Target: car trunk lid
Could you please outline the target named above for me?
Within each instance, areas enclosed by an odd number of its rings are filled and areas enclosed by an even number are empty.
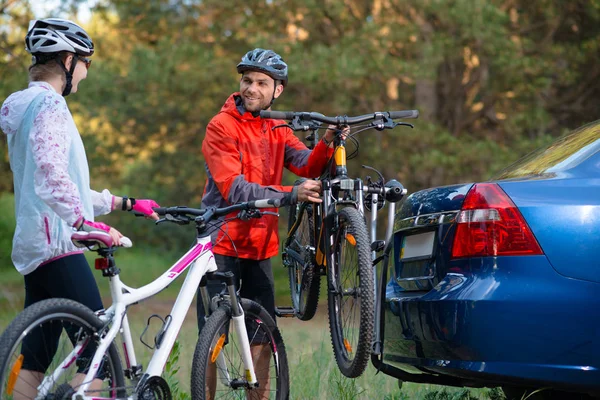
[[[403,201],[395,218],[393,239],[394,243],[394,278],[397,284],[405,291],[427,291],[433,288],[446,273],[450,255],[454,223],[464,201],[466,195],[473,183],[447,186],[423,190],[412,194]]]

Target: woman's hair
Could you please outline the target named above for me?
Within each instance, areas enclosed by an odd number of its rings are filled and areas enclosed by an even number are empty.
[[[52,78],[59,77],[65,83],[65,74],[63,69],[59,64],[59,60],[62,60],[64,63],[68,55],[72,53],[66,51],[62,51],[56,55],[56,57],[50,59],[42,63],[38,63],[32,64],[29,68],[29,82],[38,81],[46,81]]]

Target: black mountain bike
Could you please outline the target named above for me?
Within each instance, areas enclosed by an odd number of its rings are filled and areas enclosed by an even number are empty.
[[[403,111],[381,112],[353,117],[342,116],[328,117],[318,113],[261,111],[261,117],[286,120],[291,122],[272,128],[288,127],[295,131],[312,132],[308,139],[318,141],[317,133],[322,123],[336,125],[337,131],[334,141],[334,154],[325,172],[320,178],[323,191],[323,203],[300,203],[290,208],[288,236],[284,243],[283,258],[284,265],[289,268],[290,289],[293,306],[288,311],[278,307],[279,316],[291,315],[303,320],[310,320],[314,315],[318,304],[321,274],[327,276],[329,322],[334,354],[340,371],[347,377],[358,377],[364,372],[371,352],[374,324],[374,304],[375,282],[372,252],[376,251],[377,243],[370,240],[364,216],[364,200],[371,201],[366,197],[388,196],[391,202],[395,196],[401,198],[405,191],[398,182],[384,186],[380,184],[364,184],[360,178],[348,177],[346,162],[357,153],[346,155],[346,141],[353,140],[358,151],[358,143],[354,137],[357,133],[370,129],[381,130],[413,125],[393,120],[419,117],[416,110]],[[345,139],[340,134],[347,125],[352,129]]]

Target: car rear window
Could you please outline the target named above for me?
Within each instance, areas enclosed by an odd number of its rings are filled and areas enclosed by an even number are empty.
[[[586,125],[558,139],[546,147],[541,148],[526,156],[501,172],[497,176],[493,178],[494,180],[515,178],[563,171],[575,167],[595,154],[600,150],[600,120]]]

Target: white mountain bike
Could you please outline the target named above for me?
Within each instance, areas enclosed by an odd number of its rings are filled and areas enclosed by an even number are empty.
[[[213,227],[228,222],[216,219],[238,211],[236,218],[257,218],[269,212],[258,209],[279,207],[279,200],[269,199],[242,203],[223,208],[200,209],[177,207],[154,209],[165,221],[183,224],[195,223],[198,242],[171,267],[153,282],[139,288],[132,288],[121,282],[113,254],[118,247],[112,247],[109,234],[78,232],[72,235],[73,242],[97,252],[101,257],[96,260],[96,266],[109,281],[113,304],[106,310],[95,313],[79,303],[65,299],[52,299],[36,303],[22,311],[11,323],[0,338],[0,400],[60,400],[151,399],[168,400],[172,398],[169,386],[161,376],[185,317],[199,285],[208,320],[199,336],[192,363],[191,390],[193,400],[225,396],[255,398],[287,399],[289,395],[289,375],[286,353],[281,335],[272,318],[259,304],[237,296],[232,273],[218,272],[213,255],[210,234]],[[180,276],[187,268],[189,271],[169,315],[162,319],[162,327],[154,339],[154,352],[146,368],[137,363],[127,314],[129,307],[158,293]],[[268,372],[254,369],[251,348],[256,345],[270,353]],[[226,284],[228,290],[210,299],[206,287],[207,279],[220,280]],[[211,369],[216,372],[214,381],[209,378]]]

